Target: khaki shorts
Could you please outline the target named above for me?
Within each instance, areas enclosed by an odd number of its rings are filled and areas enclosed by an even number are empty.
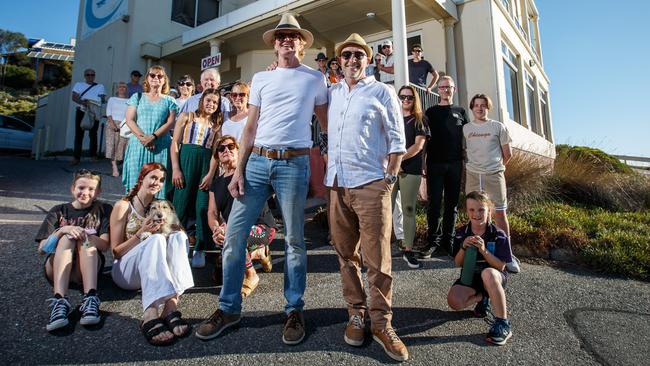
[[[474,191],[482,191],[486,192],[494,204],[496,210],[505,211],[507,208],[507,197],[505,176],[503,171],[497,173],[487,174],[477,173],[466,170],[466,177],[465,194]]]

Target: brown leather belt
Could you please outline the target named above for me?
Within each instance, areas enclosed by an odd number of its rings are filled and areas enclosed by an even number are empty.
[[[308,155],[310,151],[310,148],[292,149],[284,149],[278,150],[270,149],[262,147],[254,146],[252,152],[269,159],[277,160],[281,160],[288,159],[304,155]]]

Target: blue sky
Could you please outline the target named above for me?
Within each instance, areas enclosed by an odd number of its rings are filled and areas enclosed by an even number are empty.
[[[642,105],[650,102],[644,92],[645,87],[650,86],[650,43],[646,17],[650,12],[650,0],[630,0],[617,4],[611,1],[599,0],[536,0],[540,16],[540,27],[544,67],[551,81],[550,91],[555,142],[597,147],[613,154],[646,156],[650,158],[650,115],[643,112]],[[0,28],[21,32],[31,38],[45,38],[51,41],[66,42],[75,35],[79,2],[75,0],[23,0],[19,1],[0,1]]]

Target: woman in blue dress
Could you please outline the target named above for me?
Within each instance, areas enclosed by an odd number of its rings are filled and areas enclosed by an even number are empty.
[[[128,107],[126,115],[127,123],[133,133],[130,137],[125,154],[123,170],[123,182],[127,192],[135,186],[141,167],[146,163],[157,162],[167,167],[171,137],[168,132],[173,126],[178,108],[173,98],[167,95],[169,88],[169,80],[163,67],[156,65],[150,68],[145,76],[144,87],[144,93],[134,93],[127,103]],[[164,187],[155,197],[164,198],[166,193]]]

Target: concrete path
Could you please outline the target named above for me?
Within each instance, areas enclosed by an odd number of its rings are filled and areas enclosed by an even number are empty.
[[[342,299],[336,254],[325,240],[326,233],[314,223],[305,223],[309,254],[309,271],[305,314],[308,330],[307,339],[299,346],[287,347],[281,341],[284,299],[282,295],[283,242],[276,240],[273,244],[274,268],[272,273],[262,273],[259,288],[244,303],[244,317],[240,327],[212,341],[203,342],[193,337],[185,338],[167,349],[149,346],[137,328],[142,311],[139,293],[120,291],[107,278],[101,281],[100,295],[105,318],[98,327],[89,330],[78,324],[54,335],[46,333],[45,327],[49,314],[45,299],[51,296],[51,289],[42,274],[42,261],[33,238],[47,210],[70,199],[69,188],[73,170],[62,160],[34,160],[0,155],[0,326],[3,342],[0,352],[0,364],[143,363],[187,364],[302,365],[376,364],[392,362],[377,343],[368,341],[360,348],[349,347],[343,340],[343,331],[347,318]],[[488,346],[484,340],[487,327],[483,320],[472,318],[470,311],[452,312],[446,304],[446,291],[459,274],[448,259],[436,258],[424,261],[422,270],[410,270],[398,256],[393,260],[394,286],[394,324],[410,351],[412,364],[431,365],[530,365],[551,364],[574,365],[649,365],[647,353],[650,342],[650,284],[605,276],[577,269],[560,269],[524,263],[522,273],[510,277],[507,290],[508,304],[514,335],[505,347]],[[215,310],[219,289],[209,281],[211,268],[195,272],[196,287],[182,298],[180,308],[187,319],[196,324]],[[122,193],[120,180],[109,176],[109,162],[85,162],[80,166],[105,173],[102,196],[106,201],[115,202]],[[78,291],[70,292],[72,305],[78,305],[81,297]]]

